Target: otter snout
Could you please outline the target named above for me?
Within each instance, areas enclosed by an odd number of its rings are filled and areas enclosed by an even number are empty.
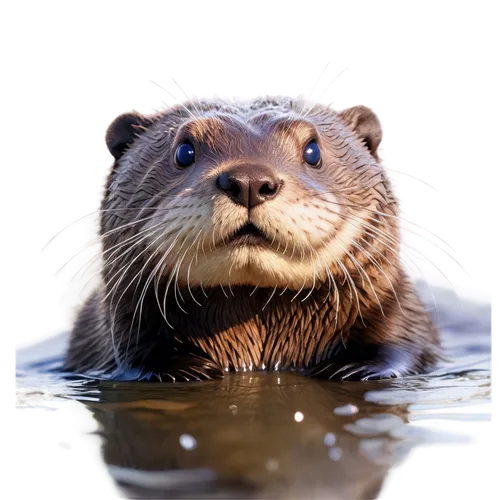
[[[260,165],[239,165],[221,173],[217,179],[217,187],[234,202],[243,206],[249,209],[253,208],[275,197],[281,188],[282,182],[270,168]]]

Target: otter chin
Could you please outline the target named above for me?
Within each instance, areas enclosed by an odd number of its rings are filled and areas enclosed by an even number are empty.
[[[377,152],[382,136],[380,122],[372,110],[362,105],[341,111],[291,98],[279,97],[232,103],[220,100],[191,101],[151,115],[130,112],[117,117],[106,133],[106,143],[115,160],[105,186],[100,215],[102,262],[99,285],[80,310],[72,332],[64,370],[140,380],[185,381],[219,377],[229,370],[290,370],[334,380],[368,380],[416,374],[432,368],[440,358],[440,338],[403,267],[400,256],[399,205]]]

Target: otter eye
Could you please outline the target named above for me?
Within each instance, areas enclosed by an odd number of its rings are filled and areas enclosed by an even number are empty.
[[[187,142],[182,142],[177,148],[175,155],[175,159],[178,166],[183,167],[187,167],[191,165],[195,162],[195,152],[194,147],[191,143]]]
[[[320,162],[321,158],[321,154],[320,149],[315,140],[309,142],[306,146],[304,150],[303,157],[305,162],[310,165],[314,166],[318,166]]]

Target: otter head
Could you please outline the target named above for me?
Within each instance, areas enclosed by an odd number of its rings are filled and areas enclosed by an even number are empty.
[[[356,272],[356,262],[367,259],[365,242],[377,240],[377,228],[372,222],[377,213],[395,213],[395,201],[383,168],[378,163],[377,149],[382,135],[378,119],[370,109],[361,105],[338,113],[323,105],[312,105],[296,100],[278,98],[257,100],[233,105],[216,101],[189,102],[154,115],[128,113],[117,118],[107,130],[107,146],[116,159],[106,187],[101,224],[105,258],[104,275],[111,287],[116,276],[156,283],[164,278],[178,286],[205,287],[249,285],[297,290],[319,286],[335,278],[344,279],[347,271]],[[391,233],[392,246],[397,246],[397,237]]]

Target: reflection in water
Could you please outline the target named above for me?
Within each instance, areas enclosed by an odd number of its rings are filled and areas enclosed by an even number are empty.
[[[308,379],[291,374],[234,374],[220,381],[187,385],[182,387],[153,385],[136,390],[136,384],[100,384],[99,402],[87,402],[102,427],[104,459],[117,479],[135,495],[146,492],[140,485],[156,482],[156,496],[202,494],[215,497],[255,496],[270,497],[284,496],[302,498],[333,492],[340,498],[374,498],[379,490],[387,470],[405,451],[390,435],[391,425],[380,428],[381,416],[392,417],[394,429],[406,420],[406,404],[378,408],[363,401],[366,386],[358,384],[337,384]],[[189,481],[180,480],[178,473],[161,473],[162,482],[157,475],[130,476],[123,468],[151,471],[190,471]],[[333,409],[353,403],[360,412],[354,416],[337,416]],[[372,421],[374,426],[365,425],[366,434],[361,437],[351,430],[361,418],[366,422]],[[193,448],[183,446],[181,436],[191,436],[198,444]],[[369,442],[375,440],[375,449]]]
[[[64,343],[62,338],[18,354],[18,408],[29,408],[33,411],[47,411],[53,397],[77,400],[91,411],[98,424],[103,456],[108,472],[126,496],[137,498],[299,498],[360,499],[377,498],[388,475],[399,474],[394,466],[404,461],[414,447],[423,444],[455,443],[463,451],[474,445],[465,427],[472,421],[489,421],[490,377],[490,341],[489,308],[475,309],[460,309],[462,316],[458,322],[457,308],[447,315],[441,311],[440,321],[446,352],[453,360],[430,375],[371,382],[333,382],[310,379],[291,373],[231,373],[222,380],[180,384],[138,383],[85,380],[68,381],[46,371],[60,363],[60,351]],[[419,425],[427,419],[463,422],[459,432],[450,432]],[[464,410],[477,402],[488,408],[483,414]],[[458,481],[450,471],[447,480]]]
[[[220,381],[172,385],[99,382],[86,384],[78,390],[100,425],[104,458],[111,474],[130,497],[181,497],[242,498],[376,498],[389,469],[403,459],[412,447],[421,442],[465,441],[462,436],[410,431],[408,416],[409,398],[403,398],[403,403],[375,404],[367,400],[366,395],[389,395],[383,403],[392,400],[391,392],[399,393],[406,382],[338,383],[309,379],[293,374],[233,374]],[[441,385],[441,380],[421,377],[415,391],[416,380],[407,379],[407,390],[417,401],[419,393]],[[480,387],[486,381],[482,379],[472,384],[478,396],[485,397],[485,391]]]

